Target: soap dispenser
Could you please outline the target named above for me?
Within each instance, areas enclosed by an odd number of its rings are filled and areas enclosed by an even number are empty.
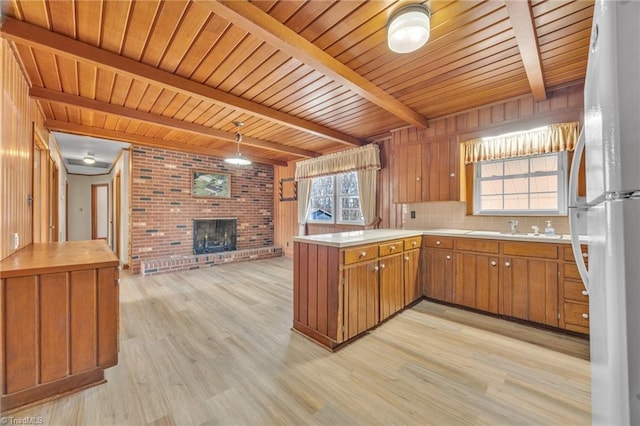
[[[545,235],[547,236],[551,236],[555,235],[555,229],[552,227],[551,220],[547,220],[549,221],[546,221],[546,226],[544,232]]]

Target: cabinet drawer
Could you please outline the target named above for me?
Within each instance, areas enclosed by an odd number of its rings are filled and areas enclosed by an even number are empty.
[[[570,281],[566,280],[564,283],[564,291],[563,289],[564,298],[567,299],[588,303],[589,297],[587,292],[582,282],[578,281]]]
[[[532,257],[552,259],[558,259],[558,246],[551,244],[542,243],[510,242],[503,242],[503,252],[505,255],[516,256]]]
[[[569,245],[570,246],[563,247],[563,260],[571,262],[575,262],[575,260],[571,246]],[[582,255],[586,263],[588,260],[588,252],[587,254],[588,249],[586,245],[582,245],[581,247]]]
[[[416,236],[418,237],[414,237],[406,238],[404,240],[404,250],[407,250],[419,248],[422,246],[422,236]]]
[[[564,309],[565,323],[585,327],[589,327],[589,310],[587,304],[583,304],[568,302],[564,302]]]
[[[398,241],[393,241],[385,243],[379,244],[379,256],[386,256],[391,254],[395,254],[403,251],[403,240],[396,240]]]
[[[456,239],[456,249],[458,250],[478,252],[486,253],[499,254],[499,242],[491,240],[471,239]]]
[[[429,236],[425,236],[425,245],[428,247],[440,248],[451,249],[453,248],[453,238],[447,237]]]
[[[360,246],[347,249],[344,250],[344,258],[343,263],[346,265],[377,258],[378,254],[378,245],[370,245],[368,246]]]
[[[581,280],[577,266],[573,263],[565,263],[564,266],[564,277],[567,278],[572,279]]]

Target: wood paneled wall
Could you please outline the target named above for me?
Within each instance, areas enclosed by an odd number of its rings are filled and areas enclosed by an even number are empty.
[[[282,247],[285,256],[293,256],[293,242],[292,238],[298,234],[297,213],[297,201],[280,201],[279,192],[279,188],[280,180],[294,176],[295,170],[295,163],[291,163],[286,167],[274,167],[274,184],[275,188],[274,193],[274,244]]]
[[[33,240],[33,217],[32,208],[27,199],[33,188],[32,157],[33,133],[35,129],[45,142],[49,138],[43,128],[43,118],[34,101],[30,100],[28,96],[29,86],[15,57],[7,41],[0,40],[0,54],[2,62],[2,73],[0,77],[2,96],[0,100],[1,121],[0,158],[0,204],[2,211],[2,217],[0,223],[0,260],[5,258],[18,250],[12,248],[12,234],[17,233],[19,237],[19,249],[31,244]]]
[[[547,100],[536,103],[532,96],[526,96],[488,105],[431,121],[429,129],[421,130],[411,126],[391,131],[391,137],[382,146],[382,152],[389,159],[395,147],[407,144],[428,144],[446,137],[461,143],[474,138],[498,135],[509,132],[528,129],[559,122],[582,121],[583,111],[583,83],[549,92]],[[395,204],[391,201],[393,198],[394,184],[388,161],[386,162],[378,186],[379,196],[378,211],[382,219],[381,228],[402,228],[402,204]],[[460,182],[465,183],[465,176],[460,176]],[[465,168],[461,167],[460,172]]]
[[[402,204],[392,202],[395,187],[391,171],[392,153],[395,146],[406,144],[425,144],[445,138],[457,139],[459,143],[478,137],[491,136],[512,131],[527,129],[558,122],[582,121],[583,111],[583,83],[550,91],[547,100],[536,103],[532,96],[524,96],[462,112],[430,121],[430,127],[425,130],[409,127],[392,130],[387,138],[374,141],[380,145],[382,169],[379,173],[377,195],[378,215],[381,220],[379,228],[402,228]],[[298,233],[297,218],[297,202],[280,202],[276,190],[275,209],[275,244],[282,246],[288,256],[292,254],[292,238]],[[279,179],[293,177],[296,164],[292,163],[287,167],[275,167],[275,184],[278,185]],[[464,182],[464,176],[460,176],[460,182]]]

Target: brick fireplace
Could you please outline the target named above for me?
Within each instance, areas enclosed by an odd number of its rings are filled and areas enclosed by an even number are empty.
[[[255,163],[249,166],[236,167],[228,165],[220,158],[176,152],[160,149],[135,146],[132,150],[131,195],[131,266],[133,271],[148,274],[183,269],[190,269],[225,262],[271,257],[282,255],[282,249],[273,245],[274,235],[273,219],[274,205],[274,173],[273,166]],[[194,220],[209,218],[233,218],[236,222],[235,251],[225,250],[218,252],[194,253]],[[230,197],[191,197],[193,170],[228,174],[230,178]],[[207,246],[211,245],[207,233]],[[224,231],[221,244],[224,248]]]

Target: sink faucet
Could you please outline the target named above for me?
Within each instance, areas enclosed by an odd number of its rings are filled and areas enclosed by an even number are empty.
[[[506,223],[510,224],[511,230],[511,234],[515,234],[517,233],[517,229],[518,221],[514,219],[511,220]]]

